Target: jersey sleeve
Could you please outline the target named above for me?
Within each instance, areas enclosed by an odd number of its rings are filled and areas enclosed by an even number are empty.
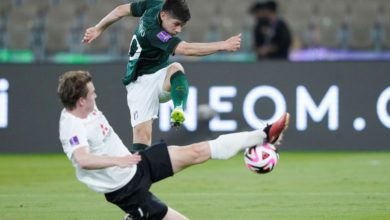
[[[134,17],[141,17],[146,10],[147,8],[147,2],[144,0],[143,1],[139,1],[131,2],[130,6],[131,12]]]
[[[60,133],[60,137],[64,152],[70,160],[74,151],[79,148],[89,146],[88,144],[87,137],[87,133],[86,129],[82,123],[78,121],[72,120],[73,121],[68,121],[61,124]]]
[[[133,16],[136,17],[141,17],[146,10],[155,6],[163,3],[163,1],[161,0],[138,0],[136,1],[131,1],[131,11]]]
[[[181,41],[181,39],[177,37],[171,35],[165,31],[161,29],[155,29],[147,32],[147,37],[151,45],[162,50],[166,52],[166,53],[173,54],[177,46]]]

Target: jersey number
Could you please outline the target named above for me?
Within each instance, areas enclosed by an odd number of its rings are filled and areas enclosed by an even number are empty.
[[[132,40],[130,44],[129,55],[129,59],[130,61],[135,60],[137,60],[139,57],[141,53],[142,49],[136,37],[136,35],[133,35],[133,36]]]

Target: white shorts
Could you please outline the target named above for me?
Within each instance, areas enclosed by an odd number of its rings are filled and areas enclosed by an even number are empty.
[[[171,99],[170,92],[163,90],[163,86],[164,82],[169,66],[168,66],[152,74],[146,74],[138,77],[136,81],[132,82],[126,86],[127,94],[127,101],[130,111],[131,124],[133,128],[134,127],[139,124],[153,119],[157,119],[158,115],[159,107],[160,103],[166,102]]]

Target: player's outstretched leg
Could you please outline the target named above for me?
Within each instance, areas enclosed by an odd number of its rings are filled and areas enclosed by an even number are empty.
[[[170,91],[172,100],[174,105],[174,109],[171,114],[171,123],[173,127],[177,127],[181,126],[185,119],[184,110],[185,109],[189,90],[188,87],[188,81],[186,76],[184,73],[183,67],[179,64],[177,63],[173,63],[170,68],[169,71],[173,71],[173,73],[170,78],[170,83],[171,87]]]
[[[290,116],[289,113],[284,113],[282,117],[277,121],[271,125],[267,125],[264,129],[247,132],[243,132],[228,134],[219,136],[216,140],[209,141],[210,145],[211,153],[211,158],[216,159],[228,159],[236,154],[240,151],[248,147],[255,146],[267,142],[273,144],[278,144],[284,131],[288,128],[289,120]]]
[[[272,124],[268,125],[264,128],[264,132],[265,132],[267,136],[266,139],[267,142],[273,144],[279,144],[280,141],[284,131],[288,128],[289,123],[290,115],[289,113],[284,113],[280,119]]]
[[[263,144],[266,138],[266,133],[262,130],[255,130],[253,131],[233,133],[222,135],[220,135],[217,139],[209,141],[211,157],[213,159],[220,159],[225,160],[230,158],[237,154],[241,150],[245,149],[245,148],[258,145]]]
[[[240,132],[233,133],[222,135],[215,139],[180,147],[170,145],[168,149],[174,174],[185,168],[195,164],[203,163],[210,159],[225,160],[229,159],[246,148],[264,144],[272,136],[275,143],[288,126],[289,118],[289,114],[285,113],[282,118],[273,124],[266,127],[266,129],[260,129],[252,131]]]
[[[170,157],[171,163],[174,173],[176,173],[182,170],[187,167],[197,164],[203,163],[210,159],[225,160],[230,158],[237,154],[239,151],[251,146],[255,146],[264,143],[266,136],[265,132],[261,129],[252,131],[232,133],[219,136],[218,138],[210,141],[206,141],[185,146],[177,147],[179,146],[169,146],[168,149]]]

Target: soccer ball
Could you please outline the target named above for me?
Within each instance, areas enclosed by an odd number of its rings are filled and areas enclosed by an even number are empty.
[[[259,174],[263,174],[271,172],[273,170],[277,163],[279,158],[279,154],[277,153],[276,149],[272,144],[268,143],[264,143],[263,145],[259,145],[247,148],[244,153],[244,160],[246,165],[248,169],[254,172]]]

